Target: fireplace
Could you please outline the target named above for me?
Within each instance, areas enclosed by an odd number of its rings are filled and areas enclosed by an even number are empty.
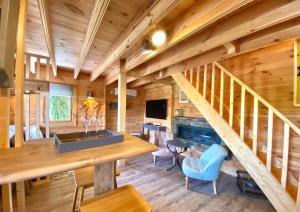
[[[201,144],[203,145],[210,146],[213,144],[221,144],[222,140],[212,127],[210,126],[204,118],[194,118],[180,117],[176,117],[173,121],[173,129],[175,133],[178,138],[182,138],[193,142],[197,144]]]

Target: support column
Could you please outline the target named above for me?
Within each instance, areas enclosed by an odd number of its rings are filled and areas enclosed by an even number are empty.
[[[125,67],[124,69],[125,62],[124,60],[120,60],[120,72],[118,75],[118,119],[117,128],[118,132],[125,132],[126,130],[126,76]],[[118,166],[125,166],[126,160],[124,159],[120,160],[118,160],[117,163]]]
[[[118,123],[117,128],[118,132],[125,132],[126,130],[126,73],[124,67],[124,62],[122,59],[120,62],[120,72],[118,75]]]
[[[9,137],[9,131],[10,111],[10,90],[7,88],[1,88],[0,91],[0,143],[0,149],[10,148]],[[2,185],[2,211],[5,212],[11,212],[13,211],[12,202],[12,197],[11,184],[4,184],[6,185]]]
[[[24,142],[23,132],[24,110],[24,55],[25,47],[24,43],[26,23],[27,0],[20,0],[19,15],[18,19],[17,42],[16,55],[15,76],[16,74],[15,81],[16,86],[15,91],[15,131],[16,129],[15,136],[15,147],[21,147]],[[22,182],[17,182],[17,204],[18,212],[25,212],[25,196],[24,181],[20,181]]]

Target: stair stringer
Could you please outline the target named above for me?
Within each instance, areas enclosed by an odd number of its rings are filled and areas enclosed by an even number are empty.
[[[294,201],[287,192],[283,189],[278,181],[266,167],[252,151],[244,142],[239,136],[209,103],[194,87],[184,76],[182,73],[177,73],[171,76],[178,85],[185,93],[190,100],[201,113],[208,122],[215,130],[225,143],[230,149],[236,157],[253,178],[271,202],[275,208],[279,211],[285,211],[289,212],[295,210],[296,205]]]

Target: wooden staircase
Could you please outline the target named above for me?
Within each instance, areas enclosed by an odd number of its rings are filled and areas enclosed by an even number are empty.
[[[183,90],[190,100],[216,131],[237,158],[261,188],[273,205],[279,211],[300,211],[300,187],[294,184],[289,182],[289,174],[288,170],[290,134],[293,132],[300,136],[300,129],[291,122],[285,116],[244,83],[233,75],[217,62],[202,66],[196,68],[172,75],[172,77],[182,90]],[[272,152],[273,142],[273,123],[275,118],[283,122],[283,140],[282,155],[280,159],[276,158]],[[264,107],[267,112],[267,140],[265,145],[259,139],[260,126],[258,122],[259,110],[260,107]],[[245,106],[246,98],[253,100],[251,127],[247,126]],[[239,108],[239,117],[233,114],[237,107]],[[225,79],[228,82],[227,93],[225,87]],[[274,165],[275,159],[277,163],[281,163],[279,167]],[[265,146],[266,151],[262,151],[260,146]],[[239,102],[235,98],[238,90]],[[229,99],[227,106],[224,102]]]

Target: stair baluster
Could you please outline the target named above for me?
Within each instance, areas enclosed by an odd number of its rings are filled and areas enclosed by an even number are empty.
[[[245,138],[248,136],[252,136],[252,144],[246,143],[252,147],[252,152],[260,158],[264,153],[258,155],[258,127],[259,105],[261,104],[268,109],[267,126],[267,144],[266,163],[264,165],[269,172],[273,174],[272,172],[277,173],[278,168],[272,169],[272,163],[276,158],[273,154],[273,127],[274,117],[279,118],[284,124],[284,128],[283,132],[284,136],[283,140],[282,165],[280,174],[281,176],[277,178],[277,181],[286,192],[290,189],[287,188],[288,175],[289,175],[288,169],[289,155],[290,129],[300,136],[300,129],[290,121],[274,107],[260,96],[248,86],[229,72],[222,66],[218,63],[214,62],[211,67],[211,71],[210,88],[207,87],[209,84],[207,74],[209,65],[197,66],[195,74],[194,69],[184,71],[184,76],[196,89],[212,107],[215,111],[214,105],[218,103],[215,102],[219,100],[219,114],[222,118],[224,115],[224,108],[229,112],[228,124],[233,129],[235,119],[239,121],[240,129],[240,140],[246,142]],[[245,105],[246,95],[250,94],[253,98],[254,101],[253,106],[253,120],[251,133],[245,132],[245,129],[250,131],[245,124]],[[235,85],[240,87],[241,91],[240,120],[234,116],[234,111]],[[229,108],[224,102],[224,92],[225,76],[230,78],[230,87]],[[294,207],[300,211],[300,176],[299,176],[297,196]],[[217,69],[220,73],[220,89],[219,98],[217,93],[215,93],[216,85],[216,75]],[[209,90],[210,89],[210,97],[207,97]],[[201,73],[203,70],[203,78],[202,80]],[[191,94],[194,99],[196,94]],[[179,76],[178,80],[180,81]]]

